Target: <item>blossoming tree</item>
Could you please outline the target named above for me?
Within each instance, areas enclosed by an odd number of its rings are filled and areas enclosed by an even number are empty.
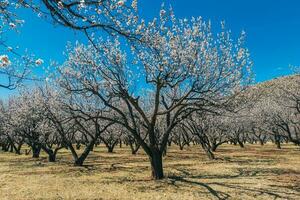
[[[248,50],[243,46],[244,32],[235,44],[228,32],[222,23],[222,31],[216,35],[212,33],[210,23],[198,18],[187,20],[176,19],[172,12],[168,14],[163,8],[160,13],[160,18],[147,23],[143,22],[134,31],[142,35],[141,40],[130,43],[132,55],[127,55],[128,51],[122,40],[117,38],[113,40],[104,41],[100,39],[89,45],[76,44],[75,49],[69,48],[69,58],[60,69],[61,75],[59,82],[66,92],[86,98],[86,96],[94,96],[106,107],[99,118],[116,123],[125,127],[138,141],[149,157],[152,170],[152,178],[157,179],[164,178],[162,158],[162,154],[165,149],[172,130],[184,119],[196,111],[203,110],[212,110],[227,103],[229,97],[248,83],[251,65]],[[142,138],[137,132],[137,119],[145,127],[147,138]],[[143,86],[145,93],[139,92]]]

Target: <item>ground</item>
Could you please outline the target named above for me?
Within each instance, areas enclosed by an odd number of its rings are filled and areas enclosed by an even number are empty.
[[[141,152],[135,156],[130,154],[129,147],[115,148],[115,153],[106,153],[105,147],[99,147],[88,157],[85,167],[72,167],[72,158],[67,150],[62,151],[58,156],[57,163],[48,163],[45,154],[39,159],[34,159],[29,156],[0,152],[0,199],[12,200],[16,199],[20,200],[45,199],[49,200],[64,199],[72,200],[79,199],[126,199],[130,200],[135,199],[178,199],[182,200],[205,199],[300,199],[300,149],[292,145],[284,145],[282,150],[277,150],[271,143],[263,146],[248,144],[244,149],[231,145],[220,146],[216,154],[217,160],[210,162],[198,146],[192,146],[181,151],[177,146],[172,146],[164,160],[164,167],[167,178],[161,181],[151,181],[149,163],[147,157]]]

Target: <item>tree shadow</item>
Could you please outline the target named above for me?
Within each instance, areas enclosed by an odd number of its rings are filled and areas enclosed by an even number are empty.
[[[272,197],[274,198],[272,199],[277,199],[279,198],[288,200],[292,199],[290,200],[294,199],[287,196],[288,195],[294,195],[294,193],[284,192],[281,191],[281,192],[276,191],[276,188],[273,190],[262,189],[256,188],[243,187],[243,186],[232,184],[228,184],[217,182],[212,182],[209,184],[213,185],[217,185],[220,186],[225,187],[236,190],[239,190],[243,192],[247,192],[258,193],[254,197],[261,195],[268,195]],[[281,195],[282,194],[284,195]]]
[[[183,177],[175,176],[170,176],[168,177],[171,181],[171,184],[174,185],[176,185],[176,182],[182,182],[180,183],[190,184],[203,187],[208,190],[210,194],[211,194],[219,200],[224,200],[230,198],[228,197],[232,197],[230,195],[224,192],[216,190],[211,187],[207,184],[200,182],[196,181],[192,181],[184,178]]]
[[[283,175],[290,174],[299,175],[298,171],[289,170],[285,170],[277,168],[273,169],[263,168],[252,170],[242,168],[238,169],[238,173],[233,175],[196,175],[186,170],[177,168],[176,170],[182,174],[179,176],[169,176],[170,179],[173,180],[172,184],[175,185],[175,181],[179,181],[184,183],[197,185],[205,187],[210,193],[219,199],[227,199],[232,196],[229,194],[215,190],[211,187],[212,185],[219,186],[226,188],[232,189],[236,191],[240,191],[242,193],[250,192],[251,194],[254,198],[261,195],[267,195],[274,199],[294,199],[289,196],[295,196],[300,195],[300,190],[298,187],[277,185],[268,185],[272,188],[258,188],[252,187],[252,188],[248,185],[244,186],[238,183],[226,183],[218,180],[226,179],[231,180],[239,178],[258,177],[262,177],[267,176],[271,174],[276,175]],[[209,183],[204,183],[196,181],[191,181],[191,179],[199,180],[200,179],[208,179]]]

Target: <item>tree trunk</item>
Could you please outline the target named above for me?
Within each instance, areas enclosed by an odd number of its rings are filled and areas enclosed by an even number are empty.
[[[276,145],[277,149],[281,149],[280,136],[276,134],[274,136],[274,141]]]
[[[113,153],[113,151],[114,147],[108,146],[107,149],[108,149],[108,153]]]
[[[132,142],[129,142],[129,144],[132,154],[135,155],[136,153],[136,152],[133,146]]]
[[[150,161],[151,165],[152,178],[156,180],[162,179],[164,178],[163,167],[162,157],[162,153],[156,150],[153,150],[151,156],[149,156]]]
[[[55,162],[56,160],[56,154],[54,153],[49,153],[51,154],[47,154],[49,155],[48,160],[50,162]]]
[[[76,149],[79,150],[80,150],[81,144],[79,143],[76,144]]]
[[[244,148],[244,146],[243,142],[239,141],[238,142],[239,146],[242,148]]]
[[[83,158],[82,156],[80,157],[79,158],[75,160],[74,165],[75,166],[82,166],[85,158]]]
[[[39,158],[40,153],[41,149],[41,147],[37,145],[35,146],[36,145],[32,146],[32,154],[33,152],[32,157],[35,158]]]
[[[83,164],[83,163],[89,154],[92,149],[93,149],[95,143],[94,139],[89,145],[87,145],[84,151],[81,155],[81,156],[76,159],[75,160],[74,165],[77,166],[82,166]]]
[[[54,151],[50,148],[43,146],[42,145],[42,149],[47,153],[48,157],[48,161],[51,162],[55,162],[56,160],[56,158],[57,150]]]
[[[209,145],[202,141],[199,143],[201,143],[202,149],[203,149],[210,160],[214,160],[215,158],[214,154],[212,153],[211,148],[208,146]]]
[[[275,140],[275,142],[277,149],[281,149],[281,145],[279,140]]]
[[[7,144],[3,144],[2,149],[4,152],[7,152],[8,150],[9,149]]]
[[[212,143],[211,146],[211,151],[214,152],[216,151],[218,145],[216,143]]]
[[[215,158],[215,157],[211,150],[209,149],[207,149],[206,152],[207,155],[210,160],[214,160]]]
[[[181,151],[182,149],[183,151],[184,146],[183,145],[179,145]]]
[[[10,150],[9,150],[12,154],[14,149],[13,146],[14,148],[13,144],[10,144]]]
[[[21,155],[21,150],[23,143],[22,143],[18,144],[18,145],[15,150],[16,152],[16,154]]]
[[[140,147],[139,143],[138,145],[137,143],[134,147],[134,144],[131,142],[129,142],[129,147],[130,145],[132,155],[136,155],[136,154],[138,151]]]
[[[264,144],[263,140],[260,140],[260,145],[263,146]]]

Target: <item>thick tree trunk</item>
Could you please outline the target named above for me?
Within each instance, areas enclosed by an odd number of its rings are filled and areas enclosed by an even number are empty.
[[[215,152],[218,146],[217,144],[213,143],[212,143],[211,147],[211,151],[214,152]]]
[[[50,162],[55,162],[56,160],[56,154],[54,153],[50,153],[52,154],[47,154],[49,155],[48,160]]]
[[[109,146],[108,148],[107,146],[108,152],[109,153],[113,153],[113,151],[114,147]]]
[[[95,143],[94,139],[89,145],[87,145],[84,151],[81,155],[81,156],[76,158],[75,156],[75,160],[74,165],[77,166],[82,166],[83,164],[83,163],[89,154],[92,149],[93,149]]]
[[[51,162],[55,162],[56,160],[56,155],[58,151],[58,149],[54,150],[54,151],[50,148],[46,147],[42,147],[43,150],[47,153],[48,157],[48,161]]]
[[[7,144],[3,144],[2,149],[5,153],[6,152],[10,149],[9,148]]]
[[[150,159],[151,166],[152,178],[156,180],[163,179],[164,177],[163,169],[162,154],[161,152],[154,150],[153,152],[152,150],[152,155],[149,157]]]
[[[38,145],[34,146],[36,145],[32,146],[32,157],[35,158],[39,158],[40,153],[41,149],[42,148]]]
[[[81,156],[80,158],[79,156],[79,158],[75,160],[74,165],[75,166],[82,166],[85,159],[85,158]]]

